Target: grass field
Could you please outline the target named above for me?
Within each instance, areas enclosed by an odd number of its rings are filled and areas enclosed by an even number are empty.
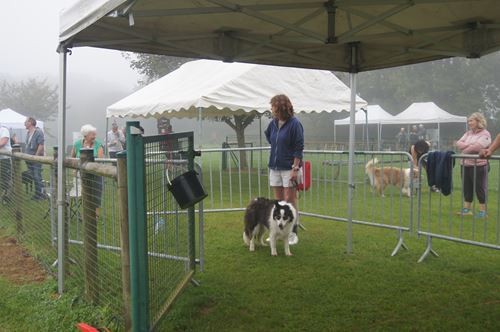
[[[240,213],[206,215],[206,257],[205,272],[196,274],[195,279],[201,283],[200,287],[189,286],[161,324],[159,331],[385,331],[389,330],[398,331],[496,331],[500,329],[500,256],[498,251],[438,241],[434,245],[441,257],[428,259],[423,263],[416,263],[425,245],[424,241],[413,237],[406,239],[409,249],[392,258],[388,255],[397,241],[392,232],[361,226],[354,226],[353,254],[345,254],[346,225],[309,218],[302,218],[308,230],[300,232],[300,244],[292,248],[293,257],[284,256],[280,245],[277,257],[270,257],[269,248],[260,248],[251,254],[241,240],[242,224]],[[54,296],[56,289],[54,280],[40,285],[13,286],[2,279],[0,283],[1,313],[0,331],[68,331],[72,324],[80,320],[96,324],[110,324],[112,317],[101,309],[85,305],[78,295],[70,293],[57,300]]]
[[[397,242],[396,231],[356,225],[353,229],[353,254],[346,254],[346,224],[308,217],[300,218],[308,230],[300,232],[300,244],[291,248],[294,257],[284,257],[282,246],[278,246],[279,257],[271,257],[269,248],[260,248],[251,254],[241,240],[243,212],[205,214],[205,271],[194,275],[201,287],[189,286],[160,325],[159,331],[427,331],[500,331],[500,251],[449,242],[434,240],[433,247],[441,257],[430,256],[422,263],[416,263],[425,249],[425,239],[412,234],[404,234],[409,251],[401,250],[395,258],[389,256]],[[44,283],[20,286],[13,285],[0,277],[0,331],[70,331],[78,320],[117,330],[115,313],[106,308],[93,307],[84,303],[81,293],[69,284],[68,293],[58,300],[56,282],[50,279]],[[430,198],[430,205],[423,209],[425,226],[432,226],[432,230],[469,239],[475,236],[498,245],[498,168],[495,164],[490,174],[489,209],[493,214],[486,222],[458,218],[453,215],[440,216],[441,206],[452,212],[460,208],[459,170],[455,172],[457,197],[450,202],[444,196],[431,194],[424,188],[424,199]],[[363,164],[355,172],[357,187],[354,203],[354,218],[383,223],[408,223],[409,199],[400,200],[397,189],[389,189],[384,199],[374,195],[364,183]],[[315,187],[301,199],[305,210],[344,217],[346,212],[346,181],[329,182],[332,177],[346,179],[346,166],[336,174],[333,168],[318,169]],[[241,201],[245,205],[258,186],[256,174],[243,173],[230,179],[227,172],[213,182],[223,184],[216,190],[215,208],[239,207]],[[0,210],[0,231],[12,234],[12,223],[7,223],[5,211]],[[118,265],[110,265],[108,260],[107,270],[118,272]],[[204,174],[210,168],[210,162],[203,162]],[[323,159],[315,159],[315,165],[322,165]],[[400,213],[403,219],[394,218]],[[232,194],[233,204],[228,203]]]

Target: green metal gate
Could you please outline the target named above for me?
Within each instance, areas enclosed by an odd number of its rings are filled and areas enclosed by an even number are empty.
[[[127,122],[127,151],[129,218],[130,242],[132,325],[134,331],[146,331],[153,330],[162,317],[166,313],[181,290],[190,282],[195,270],[195,236],[194,221],[195,213],[194,206],[182,211],[167,188],[167,181],[194,168],[194,141],[192,132],[142,137],[139,122]]]

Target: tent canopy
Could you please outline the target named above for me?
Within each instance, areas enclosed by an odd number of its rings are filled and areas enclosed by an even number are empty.
[[[24,123],[27,117],[21,114],[16,112],[11,109],[7,108],[7,109],[0,110],[0,124],[10,129],[21,129],[25,130],[25,126]],[[41,121],[37,120],[37,127],[43,129],[44,124],[43,121]]]
[[[390,121],[394,116],[389,113],[383,109],[380,105],[368,105],[367,107],[366,116],[363,110],[356,111],[355,120],[355,124],[379,124],[385,121]],[[335,125],[350,125],[350,118],[346,116],[346,118],[335,121]]]
[[[151,117],[197,117],[199,108],[203,108],[203,117],[218,117],[226,115],[243,114],[255,111],[261,114],[270,110],[270,98],[274,95],[283,93],[289,96],[293,103],[295,112],[311,113],[318,112],[348,111],[350,107],[350,89],[332,73],[328,71],[238,63],[227,63],[209,60],[199,60],[186,63],[176,70],[128,96],[107,108],[107,117]],[[356,108],[366,107],[366,103],[362,98],[356,97]]]
[[[394,116],[392,120],[383,121],[384,124],[403,124],[438,123],[467,123],[467,117],[454,115],[447,112],[432,102],[418,102],[412,104],[402,112]]]
[[[65,47],[89,46],[135,52],[220,60],[356,72],[410,64],[457,56],[476,58],[500,49],[500,0],[420,0],[416,1],[400,0],[345,0],[327,1],[293,0],[282,1],[210,0],[191,1],[179,0],[81,0],[60,14],[60,43]],[[357,49],[355,57],[351,57],[351,45]]]

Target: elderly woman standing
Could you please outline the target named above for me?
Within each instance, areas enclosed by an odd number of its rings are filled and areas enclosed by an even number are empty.
[[[269,176],[270,185],[273,189],[275,199],[288,201],[297,209],[297,204],[296,199],[297,195],[296,186],[300,176],[299,172],[302,161],[304,145],[304,133],[302,125],[294,115],[294,111],[291,101],[286,95],[281,94],[273,97],[270,101],[273,119],[269,124],[265,132],[266,139],[271,146],[270,156],[268,166],[270,171]],[[297,230],[297,223],[290,235],[289,243],[294,244],[298,243]]]
[[[104,151],[102,143],[96,138],[97,134],[97,129],[89,124],[87,124],[82,126],[80,131],[83,138],[75,141],[71,155],[73,157],[80,158],[80,149],[93,149],[94,158],[104,158]],[[99,219],[101,202],[102,195],[103,189],[103,178],[100,176],[95,176],[92,186],[94,193],[92,197],[92,203],[95,207],[96,219]],[[81,187],[80,182],[79,175],[77,175],[76,182],[76,188]]]
[[[487,160],[481,159],[464,159],[461,161],[462,167],[463,190],[464,200],[464,206],[458,215],[472,215],[471,207],[475,190],[477,198],[479,202],[479,210],[476,216],[478,218],[486,218],[486,194],[487,188],[488,166]],[[457,141],[456,145],[462,154],[477,154],[483,149],[488,147],[491,143],[491,135],[486,129],[487,124],[484,117],[481,113],[477,112],[469,116],[467,123],[468,123],[469,130]]]
[[[87,124],[82,126],[80,131],[83,138],[76,141],[74,143],[73,149],[71,155],[74,158],[80,158],[80,149],[85,148],[90,148],[94,150],[94,158],[104,158],[104,152],[102,143],[96,138],[97,134],[97,129],[89,124]]]

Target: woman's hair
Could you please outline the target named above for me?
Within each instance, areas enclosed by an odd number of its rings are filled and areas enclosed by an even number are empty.
[[[280,94],[273,97],[272,98],[270,102],[271,106],[271,108],[275,107],[276,114],[278,114],[280,118],[286,120],[293,116],[294,111],[293,108],[292,104],[290,100],[287,96],[283,94]]]
[[[80,133],[81,133],[83,137],[87,136],[90,132],[95,132],[98,130],[95,127],[89,124],[86,124],[81,127]]]
[[[420,159],[420,155],[421,156],[429,151],[429,143],[425,140],[419,140],[415,142],[414,146],[414,150]]]
[[[487,126],[487,122],[483,114],[478,112],[475,112],[470,115],[468,119],[475,119],[478,123],[478,128],[483,129],[485,129]]]

